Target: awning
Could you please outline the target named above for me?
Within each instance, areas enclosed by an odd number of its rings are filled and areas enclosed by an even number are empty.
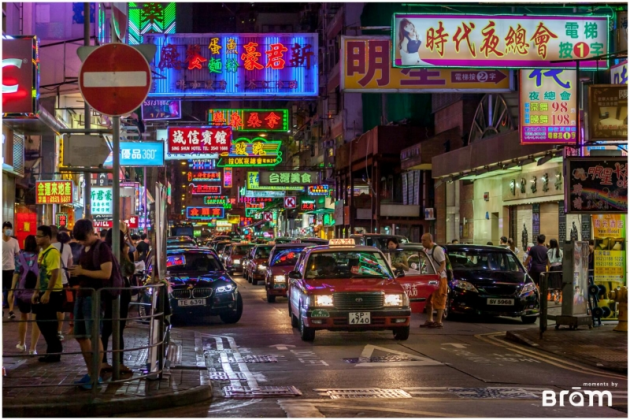
[[[58,134],[60,130],[68,128],[64,123],[59,120],[53,115],[49,113],[46,109],[40,105],[37,113],[27,117],[18,117],[10,115],[3,118],[3,124],[18,132],[31,135],[54,134]]]

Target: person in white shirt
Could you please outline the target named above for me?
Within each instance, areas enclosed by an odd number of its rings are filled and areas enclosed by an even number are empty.
[[[15,316],[13,311],[14,305],[13,293],[9,293],[12,285],[13,275],[15,268],[15,260],[20,251],[19,242],[13,237],[13,227],[11,222],[4,222],[2,228],[2,267],[3,265],[2,285],[3,295],[2,293],[3,305],[3,310],[6,306],[9,310],[9,318],[14,320]]]
[[[550,239],[550,247],[547,253],[550,266],[549,271],[561,271],[562,269],[563,253],[559,246],[558,241],[554,239]]]
[[[74,265],[73,262],[72,249],[69,244],[70,238],[69,234],[66,232],[59,232],[57,226],[51,225],[52,239],[52,245],[60,251],[61,259],[61,269],[62,283],[64,288],[68,287],[68,278],[66,269]],[[64,338],[62,332],[63,325],[65,318],[65,312],[57,312],[57,318],[59,322],[58,329],[58,335],[61,342]]]
[[[507,242],[508,243],[508,247],[514,254],[518,256],[520,251],[519,250],[515,245],[515,243],[513,239],[511,238],[509,238]]]

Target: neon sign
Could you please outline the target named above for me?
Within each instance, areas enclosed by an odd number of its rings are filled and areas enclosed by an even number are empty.
[[[250,97],[255,98],[282,97],[299,97],[316,96],[318,92],[318,34],[180,34],[162,35],[144,34],[144,42],[155,44],[158,48],[152,64],[159,76],[154,79],[154,89],[148,97],[180,98],[187,97]]]
[[[313,196],[328,196],[330,192],[330,188],[329,185],[316,185],[314,186],[309,186],[308,189],[308,195]]]
[[[210,196],[206,196],[205,198],[204,196],[204,204],[207,205],[220,205],[224,207],[226,209],[232,209],[232,205],[237,201],[233,198],[231,198],[226,196],[214,197]]]
[[[167,151],[166,160],[173,160],[195,158],[193,157],[210,159],[215,158],[218,153],[228,152],[232,144],[232,131],[230,127],[168,127],[167,146]]]
[[[285,186],[268,186],[264,187],[259,185],[259,172],[256,171],[252,172],[247,172],[247,190],[265,190],[270,193],[283,191],[304,191],[304,187],[291,185]],[[248,194],[255,191],[247,191],[247,195]],[[263,196],[267,196],[266,192],[261,195]],[[280,194],[277,195],[280,196]],[[281,195],[284,196],[284,194]]]
[[[229,153],[222,153],[217,165],[219,167],[238,167],[247,166],[264,167],[275,166],[282,162],[280,147],[282,143],[281,141],[268,141],[263,138],[257,137],[253,139],[241,138],[234,140],[230,149]]]
[[[143,120],[160,120],[181,119],[181,100],[151,99],[146,99],[142,105],[141,110]]]
[[[206,171],[202,172],[194,171],[189,171],[187,174],[187,180],[190,182],[221,182],[221,171]]]
[[[227,167],[223,169],[224,173],[224,180],[223,187],[226,188],[232,188],[233,183],[232,182],[233,177],[232,179],[233,172],[231,167]]]
[[[187,219],[200,220],[223,219],[225,215],[224,207],[204,206],[195,206],[193,207],[186,207],[186,215]]]
[[[143,44],[143,35],[149,33],[154,34],[171,34],[176,32],[176,3],[173,2],[169,3],[129,3],[129,45]]]
[[[254,132],[285,132],[289,130],[289,113],[287,109],[210,109],[208,112],[208,121],[215,125],[224,125],[231,126],[233,131]]]
[[[211,170],[216,168],[216,160],[214,159],[203,160],[189,159],[188,162],[190,169],[195,170]]]
[[[35,36],[15,36],[11,38],[3,38],[2,43],[2,112],[6,114],[35,114],[39,92],[39,72],[38,41]]]
[[[208,185],[206,184],[199,185],[192,183],[190,184],[191,190],[191,195],[221,195],[221,186]]]
[[[315,171],[259,171],[259,184],[262,186],[285,185],[313,185],[319,183],[319,172]]]

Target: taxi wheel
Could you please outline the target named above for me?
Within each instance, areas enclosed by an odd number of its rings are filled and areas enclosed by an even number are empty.
[[[291,326],[294,328],[298,328],[300,327],[298,318],[292,314],[290,314],[291,318]]]
[[[302,340],[307,342],[314,341],[315,337],[315,330],[312,328],[306,327],[303,322],[304,321],[299,320],[300,330],[300,335]]]
[[[276,300],[276,296],[274,295],[267,295],[267,302],[270,303],[274,303]]]
[[[403,327],[395,328],[393,332],[394,332],[394,339],[397,340],[403,341],[408,339],[410,334],[410,326],[406,326],[408,327]]]

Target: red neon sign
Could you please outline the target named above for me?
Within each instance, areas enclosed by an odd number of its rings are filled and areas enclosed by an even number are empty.
[[[2,99],[3,113],[35,113],[35,103],[38,95],[37,74],[37,67],[39,62],[37,52],[38,51],[37,40],[36,36],[29,36],[25,37],[14,37],[14,39],[2,39]]]
[[[198,185],[194,184],[190,184],[191,188],[191,195],[221,195],[221,186],[208,185],[204,184]]]

